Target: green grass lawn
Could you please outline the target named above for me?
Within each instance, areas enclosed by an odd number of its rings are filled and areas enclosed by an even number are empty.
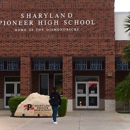
[[[130,114],[130,112],[126,111],[123,112],[123,111],[117,113],[124,114]]]

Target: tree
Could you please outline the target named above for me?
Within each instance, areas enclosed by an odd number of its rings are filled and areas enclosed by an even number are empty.
[[[130,74],[126,76],[124,80],[116,85],[115,92],[115,97],[116,101],[120,101],[124,103],[125,104],[129,102],[130,100]]]
[[[125,47],[123,49],[123,59],[127,62],[129,62],[130,60],[130,43]],[[125,20],[124,28],[126,29],[125,33],[126,31],[129,35],[130,37],[130,13],[129,13]]]
[[[128,32],[128,33],[130,37],[130,13],[129,13],[126,18],[125,21],[124,28],[127,30],[124,32]]]
[[[120,101],[124,103],[124,104],[128,103],[130,100],[130,72],[129,75],[126,76],[124,80],[116,85],[115,92],[115,97],[116,101]],[[123,54],[122,58],[127,62],[129,62],[130,60],[130,44],[129,42],[127,46],[123,48]],[[126,30],[126,31],[129,35],[130,37],[130,12],[125,20],[125,22],[124,26]],[[125,109],[125,104],[124,106]]]
[[[127,62],[129,62],[130,60],[130,43],[125,47],[123,49],[123,54],[122,58]]]

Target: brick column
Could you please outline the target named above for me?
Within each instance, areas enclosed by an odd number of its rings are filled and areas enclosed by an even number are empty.
[[[63,75],[63,96],[67,97],[68,99],[67,111],[73,111],[73,100],[72,102],[73,94],[73,87],[72,80],[73,82],[72,78],[73,80],[72,75],[73,70],[71,69],[73,69],[72,64],[72,56],[65,55],[64,57],[63,55],[63,68],[62,69],[63,73],[62,71]]]
[[[115,95],[114,97],[115,89],[115,56],[113,55],[109,55],[106,57],[105,66],[105,110],[108,111],[115,111],[115,106],[116,108],[115,103]]]
[[[21,57],[21,59],[20,64],[21,62],[20,71],[20,94],[23,95],[28,96],[32,91],[32,83],[31,68],[31,61],[30,57]]]

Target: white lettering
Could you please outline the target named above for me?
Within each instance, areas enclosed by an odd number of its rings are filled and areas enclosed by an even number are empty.
[[[52,20],[50,20],[46,23],[48,23],[48,25],[52,25]]]
[[[13,21],[12,25],[17,25],[17,21]]]
[[[47,18],[48,14],[49,13],[44,13],[44,17]]]
[[[73,21],[74,20],[69,20],[68,23],[70,25],[72,25]]]
[[[53,18],[51,12],[50,14],[50,18]]]
[[[68,18],[72,18],[73,14],[72,13],[68,13]]]
[[[37,18],[36,14],[34,14],[32,18]]]
[[[64,25],[67,25],[67,20],[64,20]]]
[[[42,14],[40,13],[38,13],[38,18],[42,18]]]
[[[92,25],[95,25],[94,21],[92,20],[91,19]]]
[[[11,25],[11,21],[7,21],[6,25],[7,23],[7,25]]]
[[[61,18],[65,18],[65,13],[61,13]]]
[[[22,21],[20,19],[19,24],[20,25],[22,25]]]
[[[59,18],[59,15],[57,14],[56,13],[55,18]]]
[[[4,22],[0,21],[0,25]]]
[[[24,20],[24,25],[28,25],[28,21],[26,20]]]
[[[33,21],[31,20],[29,20],[29,25],[33,25]]]
[[[85,21],[83,20],[81,20],[80,23],[80,25],[84,25]]]
[[[64,21],[64,25],[95,25],[94,21],[92,20],[64,20],[63,23]]]
[[[26,19],[27,18],[31,18],[31,13],[27,13]]]
[[[21,16],[21,18],[24,18],[24,13],[22,13]]]
[[[86,25],[90,25],[91,23],[91,21],[90,20],[86,20]]]
[[[75,20],[74,22],[76,23],[73,24],[78,25],[79,25],[79,20]]]
[[[54,25],[58,25],[58,20],[54,20]]]
[[[43,25],[42,20],[38,20],[38,25]]]

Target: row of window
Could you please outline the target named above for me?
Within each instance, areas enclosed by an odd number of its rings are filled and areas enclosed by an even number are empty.
[[[62,69],[62,59],[32,59],[32,70],[35,71],[61,71]],[[84,70],[105,70],[105,60],[100,58],[98,59],[84,59],[86,58],[82,59],[80,59],[76,58],[78,59],[73,59],[73,70],[81,70],[79,71]],[[20,69],[20,60],[18,59],[8,59],[6,60],[0,60],[0,71],[19,71]],[[116,63],[115,66],[117,71],[122,70],[130,70],[130,64],[128,63],[123,62],[121,59],[116,59]]]

